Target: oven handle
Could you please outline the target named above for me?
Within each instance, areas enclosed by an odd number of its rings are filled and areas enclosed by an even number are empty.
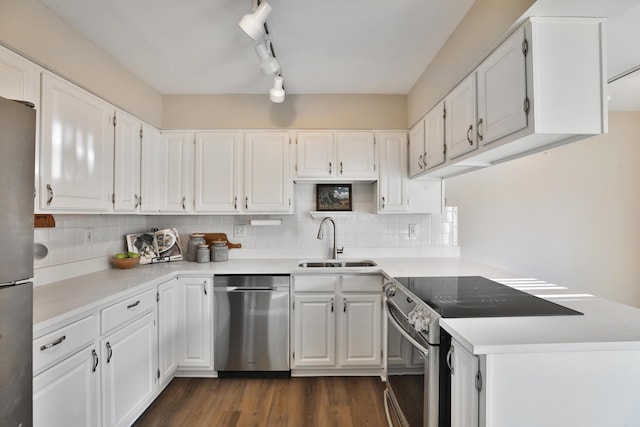
[[[424,347],[408,334],[396,320],[391,313],[388,308],[389,302],[386,296],[383,296],[384,302],[385,311],[387,318],[400,333],[419,351],[426,357],[428,357],[429,350]]]

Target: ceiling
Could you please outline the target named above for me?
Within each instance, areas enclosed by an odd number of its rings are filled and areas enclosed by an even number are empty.
[[[267,21],[276,55],[281,65],[287,93],[302,94],[407,94],[476,0],[268,0],[273,9]],[[109,53],[126,68],[163,94],[265,94],[273,84],[272,76],[262,75],[252,41],[238,26],[239,18],[253,10],[253,0],[39,0]],[[607,39],[608,78],[617,77],[640,65],[640,0],[538,0],[527,13],[533,15],[608,16]],[[640,72],[611,83],[610,109],[640,109]]]
[[[273,9],[267,21],[276,55],[281,65],[287,93],[339,93],[406,94],[411,88],[471,6],[475,0],[267,0]],[[241,17],[253,10],[253,2],[249,0],[42,0],[40,1],[113,56],[123,65],[162,94],[179,94],[266,93],[273,84],[273,77],[262,75],[252,41],[238,26]]]

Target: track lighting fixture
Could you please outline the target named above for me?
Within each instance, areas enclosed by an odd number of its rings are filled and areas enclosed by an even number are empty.
[[[279,75],[274,76],[274,85],[270,91],[270,100],[274,103],[282,103],[285,98],[285,91],[283,85],[283,78]]]
[[[268,40],[263,40],[258,42],[254,47],[257,54],[260,59],[260,67],[263,73],[267,75],[273,74],[278,72],[280,68],[280,65],[277,59],[272,55],[267,46]]]
[[[247,35],[255,41],[259,40],[265,36],[265,24],[267,18],[271,12],[272,8],[266,1],[262,1],[253,13],[246,14],[240,19],[239,25]]]

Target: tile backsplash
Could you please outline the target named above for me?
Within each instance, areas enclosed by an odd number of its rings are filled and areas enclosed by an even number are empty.
[[[328,256],[332,243],[333,230],[325,224],[325,238],[321,240],[316,239],[320,220],[312,218],[309,212],[315,210],[315,184],[295,184],[295,214],[289,215],[252,216],[248,215],[181,215],[159,216],[125,215],[55,215],[56,228],[35,229],[34,240],[48,247],[49,251],[47,257],[35,261],[35,269],[103,257],[125,250],[124,235],[148,230],[152,228],[177,228],[181,235],[182,247],[186,247],[190,232],[225,232],[232,243],[241,243],[243,249],[267,250],[299,250],[304,248],[320,250],[326,247]],[[446,207],[442,214],[376,214],[376,184],[354,183],[353,188],[353,212],[347,216],[335,215],[337,247],[368,249],[366,248],[416,248],[449,246],[457,246],[457,211],[455,207]],[[253,218],[259,219],[268,218],[283,220],[281,226],[250,226],[249,221]],[[244,236],[234,236],[235,225],[244,225]],[[409,224],[417,225],[417,236],[409,238]],[[87,231],[91,234],[91,240],[87,241]]]

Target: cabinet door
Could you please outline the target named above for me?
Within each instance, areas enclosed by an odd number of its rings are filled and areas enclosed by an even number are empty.
[[[478,392],[476,388],[476,376],[478,372],[478,362],[477,358],[456,341],[452,340],[449,352],[450,356],[451,396],[451,427],[465,427],[478,425],[478,408],[479,400]]]
[[[59,78],[45,73],[43,81],[41,145],[41,179],[40,204],[43,211],[92,211],[103,212],[111,210],[111,198],[113,186],[113,157],[114,153],[113,120],[114,110],[109,105],[85,91]]]
[[[12,99],[28,101],[34,103],[37,110],[39,110],[40,90],[40,71],[39,67],[30,61],[1,46],[0,47],[0,96],[8,99]]]
[[[163,180],[162,190],[163,200],[161,211],[166,212],[184,213],[192,210],[193,203],[191,195],[191,189],[193,177],[193,134],[188,132],[163,133],[161,146],[162,156],[162,165],[158,173],[159,179]]]
[[[179,321],[178,325],[179,347],[179,354],[178,367],[182,370],[196,370],[213,369],[213,339],[212,300],[212,278],[179,278],[178,282],[179,296]]]
[[[162,203],[163,193],[163,174],[159,172],[164,163],[164,154],[160,131],[150,126],[143,123],[142,128],[141,151],[141,175],[140,179],[141,191],[140,189],[141,204],[140,211],[147,213],[156,213],[160,211]]]
[[[245,133],[244,204],[244,211],[250,213],[274,212],[289,213],[292,209],[292,202],[291,198],[293,182],[290,177],[290,140],[287,132],[273,131],[275,132],[249,132]]]
[[[296,368],[303,367],[333,367],[336,363],[335,340],[335,325],[336,305],[335,294],[322,293],[324,294],[296,294],[294,298],[293,315],[294,352],[292,366]]]
[[[375,159],[375,141],[373,132],[365,131],[359,131],[357,132],[337,132],[336,136],[337,142],[337,172],[336,176],[340,178],[359,179],[367,179],[376,180],[377,178]]]
[[[425,123],[424,119],[422,119],[412,127],[409,133],[409,157],[408,161],[409,169],[409,174],[412,178],[424,171],[425,167],[424,159],[425,155]]]
[[[446,118],[446,134],[447,158],[452,159],[473,150],[477,149],[476,124],[476,95],[475,72],[474,72],[459,84],[444,100],[447,113]]]
[[[338,327],[340,343],[340,365],[345,366],[371,366],[380,367],[382,362],[381,329],[382,325],[381,296],[378,292],[377,294],[342,294],[341,308],[342,312],[341,321]]]
[[[378,213],[406,212],[408,199],[407,188],[408,175],[407,170],[407,137],[406,132],[380,132],[378,135],[380,154],[380,175],[378,183],[379,194],[378,201]]]
[[[98,357],[95,348],[91,346],[69,357],[33,378],[33,426],[38,427],[100,426],[99,399],[99,386]]]
[[[426,115],[424,120],[425,124],[425,151],[423,161],[427,169],[429,169],[444,163],[446,146],[445,137],[445,115],[444,102],[441,102]]]
[[[525,37],[524,28],[520,28],[489,56],[477,69],[478,89],[478,134],[481,144],[487,144],[526,127],[528,115],[525,109],[527,96],[526,89],[526,58],[523,51],[523,44]]]
[[[177,368],[178,358],[178,279],[173,279],[158,286],[158,361],[160,376],[160,383],[170,380]]]
[[[334,133],[330,131],[318,131],[316,132],[306,131],[297,133],[296,138],[297,153],[296,174],[297,178],[329,178],[335,175],[336,168],[335,159],[335,154]]]
[[[157,367],[157,344],[156,311],[153,311],[103,339],[101,344],[102,382],[102,417],[104,426],[128,426],[139,416],[151,400],[156,389]]]
[[[141,140],[142,134],[141,122],[133,116],[118,110],[115,119],[115,146],[114,169],[114,192],[113,203],[114,211],[130,213],[138,211],[140,205],[141,149]]]
[[[196,134],[195,154],[195,212],[238,212],[240,205],[241,178],[242,134],[238,132],[205,132]]]

